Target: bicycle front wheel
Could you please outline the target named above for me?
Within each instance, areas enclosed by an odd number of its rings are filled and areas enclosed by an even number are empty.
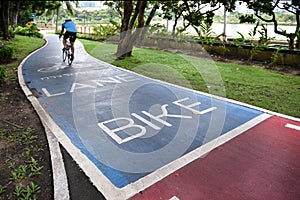
[[[67,50],[63,50],[63,62],[65,62],[67,57],[68,57],[68,54]]]

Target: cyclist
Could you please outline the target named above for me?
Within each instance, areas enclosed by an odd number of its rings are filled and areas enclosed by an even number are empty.
[[[74,43],[76,39],[76,35],[77,31],[76,28],[76,23],[73,22],[71,18],[67,18],[63,24],[62,23],[62,28],[61,32],[59,36],[60,39],[63,34],[63,33],[66,28],[66,31],[63,38],[63,44],[64,48],[63,51],[66,47],[66,41],[69,37],[70,38],[71,48],[72,56],[71,54],[71,59],[73,62],[75,49],[74,47]]]

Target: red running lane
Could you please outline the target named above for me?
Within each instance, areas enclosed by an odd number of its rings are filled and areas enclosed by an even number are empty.
[[[206,157],[197,160],[175,172],[131,198],[134,200],[149,200],[160,199],[164,200],[175,199],[185,200],[212,199],[243,199],[247,200],[252,199],[282,199],[286,200],[291,199],[300,199],[300,129],[300,123],[284,118],[274,116],[252,128],[209,153]],[[293,129],[286,127],[286,124],[292,124]]]

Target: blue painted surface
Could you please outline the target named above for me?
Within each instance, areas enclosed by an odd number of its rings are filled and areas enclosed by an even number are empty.
[[[72,67],[67,67],[67,65],[61,62],[61,49],[57,40],[56,36],[47,36],[49,43],[46,47],[35,53],[24,63],[23,68],[24,79],[30,89],[35,89],[41,95],[37,98],[54,120],[71,140],[73,144],[81,150],[115,186],[121,188],[136,181],[155,170],[227,132],[262,114],[260,111],[239,105],[211,98],[207,96],[184,89],[154,81],[120,69],[112,68],[87,57],[82,50],[77,48],[75,60]],[[146,131],[144,135],[126,142],[119,144],[103,130],[97,124],[122,117],[133,120],[135,125],[144,127]],[[192,108],[201,111],[213,107],[217,107],[217,109],[202,115],[196,114],[173,103],[173,102],[185,98],[189,99],[183,102],[186,106],[200,101],[201,104]],[[172,126],[166,126],[144,114],[142,110],[156,116],[162,113],[161,105],[166,105],[168,114],[185,116],[190,118],[164,117],[160,118]],[[140,128],[133,127],[116,132],[118,136],[123,139],[127,138],[140,132]],[[118,120],[105,124],[111,129],[126,126],[127,121]],[[159,128],[159,130],[154,129],[132,115],[133,112]],[[48,97],[42,87],[48,91]]]

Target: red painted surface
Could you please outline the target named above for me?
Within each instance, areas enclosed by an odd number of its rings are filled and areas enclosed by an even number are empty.
[[[286,200],[291,199],[300,199],[300,131],[284,127],[288,123],[300,126],[300,123],[279,117],[272,117],[247,131],[223,145],[215,149],[206,156],[191,163],[170,175],[133,197],[134,200],[145,199],[153,200],[160,199],[167,200],[175,196],[180,200],[219,199],[252,199],[282,199]]]

